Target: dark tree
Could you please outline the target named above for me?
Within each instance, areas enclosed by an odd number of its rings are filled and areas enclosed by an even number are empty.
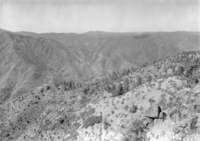
[[[149,75],[147,78],[147,82],[151,82],[152,81],[152,77]]]
[[[183,74],[185,69],[184,68],[183,66],[179,66],[176,73],[178,75],[182,75]]]
[[[137,76],[136,81],[136,86],[140,86],[142,84],[142,80],[140,76]]]

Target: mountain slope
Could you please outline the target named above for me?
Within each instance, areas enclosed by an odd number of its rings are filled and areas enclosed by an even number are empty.
[[[151,62],[161,59],[178,51],[199,48],[199,34],[190,32],[178,32],[166,33],[162,32],[154,33],[117,33],[95,32],[90,32],[82,34],[77,34],[71,33],[67,34],[55,33],[51,33],[39,34],[27,32],[14,33],[3,30],[0,30],[0,92],[8,91],[9,95],[16,96],[20,95],[35,87],[45,83],[49,83],[55,80],[74,80],[87,81],[98,76],[104,76],[110,72],[117,71],[127,68],[135,67],[139,66],[145,62]]]
[[[0,85],[1,83],[0,89],[10,89],[11,93],[21,93],[25,91],[29,90],[34,87],[52,81],[52,78],[67,79],[84,79],[89,77],[89,66],[86,71],[82,66],[81,61],[72,52],[69,47],[65,46],[58,42],[43,38],[36,38],[15,34],[8,32],[1,32],[0,35]]]
[[[13,140],[24,141],[28,140],[32,141],[34,140],[38,141],[43,140],[64,141],[62,140],[73,141],[133,141],[137,140],[144,141],[166,141],[170,140],[183,141],[199,141],[200,121],[200,83],[196,79],[195,83],[190,83],[189,79],[194,79],[191,75],[195,75],[196,78],[200,79],[200,75],[198,73],[200,69],[200,51],[183,52],[142,68],[139,68],[128,74],[118,80],[110,80],[107,78],[104,84],[91,82],[89,86],[89,92],[85,92],[85,88],[68,91],[61,87],[56,87],[48,84],[35,88],[23,95],[14,99],[10,98],[0,106],[0,122],[0,140]],[[124,91],[125,86],[122,87],[123,93],[114,94],[106,89],[103,85],[108,85],[109,80],[115,83],[121,83],[123,86],[127,78],[130,82],[128,91]],[[184,64],[188,59],[190,65]],[[117,86],[114,90],[121,91]],[[147,76],[151,76],[152,79],[147,79]],[[179,68],[183,65],[184,69]],[[187,73],[191,74],[188,77]],[[140,83],[138,78],[141,78]],[[6,96],[6,95],[0,97],[6,97]]]
[[[16,34],[20,34],[28,36],[41,37],[50,39],[58,41],[66,45],[70,46],[76,55],[87,64],[89,64],[95,74],[106,74],[107,72],[118,71],[125,68],[137,67],[144,63],[151,63],[158,60],[174,54],[180,51],[189,49],[191,50],[199,48],[200,42],[200,36],[198,33],[188,32],[173,32],[143,33],[118,33],[96,32],[89,32],[81,34],[67,33],[69,34],[61,33],[50,33],[38,34],[26,32],[19,32]]]

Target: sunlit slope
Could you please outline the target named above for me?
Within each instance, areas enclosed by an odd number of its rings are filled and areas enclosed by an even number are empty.
[[[106,140],[113,141],[124,141],[132,139],[138,139],[146,141],[148,137],[150,141],[165,141],[174,139],[179,140],[184,136],[185,139],[193,138],[191,141],[198,141],[198,134],[196,134],[196,129],[199,129],[199,122],[198,116],[199,108],[194,105],[198,105],[199,99],[198,95],[199,91],[199,86],[192,88],[188,88],[186,81],[177,77],[168,77],[170,78],[158,79],[149,83],[146,83],[120,96],[95,99],[87,97],[75,92],[70,93],[66,93],[62,90],[58,90],[51,86],[46,85],[37,88],[16,100],[12,102],[11,101],[4,105],[4,108],[8,110],[3,113],[7,118],[4,119],[4,123],[8,123],[8,121],[12,121],[12,124],[5,126],[3,134],[7,131],[12,132],[8,137],[4,136],[4,139],[12,138],[19,141],[28,140],[43,140],[43,139],[59,141],[63,140],[72,141],[102,141]],[[110,94],[105,92],[104,94],[108,96]],[[11,130],[15,128],[20,130]],[[194,123],[195,118],[198,120]]]

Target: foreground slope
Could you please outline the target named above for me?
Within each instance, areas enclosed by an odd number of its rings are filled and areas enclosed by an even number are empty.
[[[200,122],[199,118],[200,108],[199,102],[200,86],[197,80],[195,84],[190,83],[189,78],[184,75],[178,66],[183,64],[184,61],[180,62],[182,54],[179,54],[156,63],[152,65],[141,68],[125,76],[133,80],[134,83],[130,83],[130,90],[124,93],[116,95],[104,89],[100,90],[94,90],[92,94],[85,93],[84,90],[80,89],[69,91],[65,91],[60,87],[56,87],[47,84],[33,89],[24,95],[20,96],[16,99],[11,99],[1,105],[1,124],[0,136],[2,140],[20,140],[18,141],[34,140],[38,141],[42,140],[65,141],[133,141],[137,140],[144,141],[148,140],[153,141],[199,141]],[[195,58],[194,61],[198,67],[193,70],[195,75],[200,69],[199,63],[195,61],[199,59],[199,54],[189,53],[188,57]],[[175,68],[176,72],[166,71],[171,64],[175,64],[178,68]],[[141,76],[142,83],[138,83],[135,79],[137,75]],[[152,81],[146,81],[146,76],[152,75]],[[182,75],[176,75],[177,72]],[[185,72],[190,72],[190,69]],[[134,86],[135,82],[138,85]]]
[[[87,98],[78,94],[65,94],[64,91],[59,91],[51,86],[45,86],[37,88],[29,93],[26,97],[21,97],[17,100],[7,103],[4,108],[5,108],[3,122],[1,130],[1,138],[4,140],[31,140],[78,141],[102,141],[106,140],[111,141],[121,141],[139,139],[143,141],[148,139],[151,141],[156,141],[179,140],[184,139],[187,141],[198,141],[199,137],[199,107],[199,98],[200,86],[198,85],[193,88],[188,88],[186,82],[177,77],[170,77],[166,79],[159,79],[156,81],[150,83],[146,83],[127,93],[121,96],[115,97],[110,97],[102,99],[95,99]],[[192,140],[188,138],[192,136]]]

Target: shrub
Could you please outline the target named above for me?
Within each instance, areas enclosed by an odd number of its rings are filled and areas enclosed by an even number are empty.
[[[142,120],[137,119],[133,122],[132,122],[127,131],[125,134],[125,139],[124,137],[123,141],[146,141],[146,131],[143,129],[145,129],[145,125],[144,125]]]
[[[125,94],[124,93],[124,89],[122,84],[120,83],[118,83],[115,87],[115,88],[112,92],[113,96],[117,96]]]
[[[94,125],[102,122],[102,116],[92,116],[88,118],[84,121],[83,126],[83,128],[87,128]]]
[[[138,109],[137,106],[133,105],[130,109],[130,113],[136,113]]]
[[[198,116],[195,117],[191,120],[190,127],[191,130],[194,131],[197,129]]]
[[[9,88],[5,88],[1,89],[0,94],[0,106],[2,104],[10,98],[12,92],[12,88],[10,86]]]

